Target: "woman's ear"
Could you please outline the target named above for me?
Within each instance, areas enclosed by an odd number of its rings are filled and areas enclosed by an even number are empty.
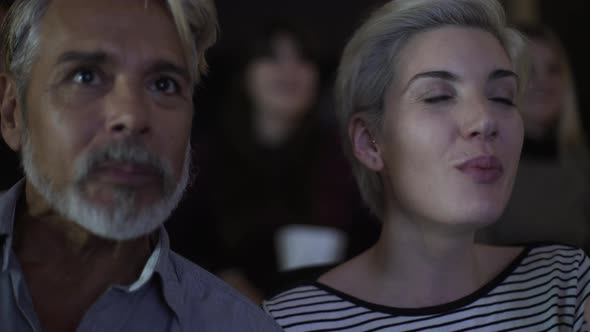
[[[21,147],[22,133],[23,135],[25,129],[24,127],[22,110],[18,98],[16,88],[15,81],[5,73],[0,73],[0,129],[3,139],[12,150],[19,151]]]
[[[371,170],[377,172],[381,171],[383,169],[384,165],[381,148],[379,144],[376,140],[376,136],[371,131],[368,122],[362,114],[354,114],[349,122],[348,131],[349,137],[355,157],[364,165]]]

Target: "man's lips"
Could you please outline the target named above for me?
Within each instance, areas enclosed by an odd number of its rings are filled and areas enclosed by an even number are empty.
[[[465,161],[458,164],[456,168],[463,173],[469,176],[478,183],[487,184],[493,183],[503,175],[504,169],[502,164],[498,158],[494,156],[480,156]]]
[[[130,186],[146,184],[147,183],[159,179],[161,176],[160,172],[155,168],[151,166],[143,164],[123,162],[107,162],[109,163],[104,163],[98,166],[92,171],[93,175],[102,180],[111,183]]]

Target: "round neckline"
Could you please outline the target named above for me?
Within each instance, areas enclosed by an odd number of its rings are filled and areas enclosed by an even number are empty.
[[[366,308],[370,310],[394,315],[415,316],[438,314],[462,308],[473,303],[494,289],[504,281],[521,263],[528,255],[534,246],[525,246],[522,250],[504,269],[488,282],[473,292],[456,300],[442,304],[432,306],[413,308],[393,307],[374,303],[363,300],[333,288],[317,280],[313,281],[311,285],[359,306]]]

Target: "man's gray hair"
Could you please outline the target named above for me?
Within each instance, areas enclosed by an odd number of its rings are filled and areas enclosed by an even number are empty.
[[[368,19],[355,33],[345,48],[339,67],[335,90],[338,119],[342,130],[344,149],[352,163],[353,169],[362,197],[373,213],[379,218],[383,216],[384,202],[383,184],[378,174],[368,169],[354,157],[350,140],[348,136],[348,124],[354,114],[363,113],[373,134],[380,135],[383,114],[383,100],[386,89],[390,86],[397,74],[396,62],[405,44],[416,34],[444,26],[461,26],[478,28],[489,32],[496,37],[510,56],[515,70],[521,77],[520,91],[522,91],[522,82],[526,75],[526,63],[524,55],[524,40],[516,31],[508,28],[502,6],[495,0],[395,0],[387,3],[372,14]]]
[[[17,91],[21,99],[24,98],[30,77],[30,70],[38,55],[40,40],[40,24],[51,0],[17,0],[11,7],[2,26],[1,33],[2,61],[7,71],[12,74],[16,82]],[[176,25],[183,47],[187,63],[190,67],[190,75],[196,85],[200,77],[206,73],[207,65],[204,52],[216,42],[218,31],[218,26],[215,7],[212,0],[165,0]]]

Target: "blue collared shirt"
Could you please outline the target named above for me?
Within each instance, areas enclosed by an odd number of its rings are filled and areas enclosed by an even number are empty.
[[[233,331],[274,332],[283,331],[260,308],[251,303],[216,277],[171,251],[166,231],[161,227],[158,243],[137,281],[127,286],[112,286],[88,309],[76,331],[132,331],[204,331],[227,332]],[[27,285],[12,246],[13,227],[17,200],[23,192],[24,180],[22,180],[8,191],[0,195],[0,306],[0,331],[28,331],[41,332],[42,328],[35,312]]]

